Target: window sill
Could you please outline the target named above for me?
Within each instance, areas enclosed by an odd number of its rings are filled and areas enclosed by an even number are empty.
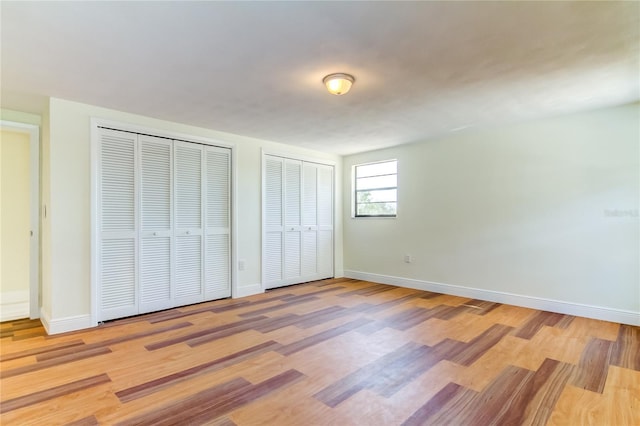
[[[386,220],[393,219],[397,219],[397,216],[351,216],[351,219],[362,220],[382,219]]]

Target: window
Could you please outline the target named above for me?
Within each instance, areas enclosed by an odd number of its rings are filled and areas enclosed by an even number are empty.
[[[355,166],[355,217],[395,217],[397,209],[397,160],[391,160],[382,162],[358,165]]]

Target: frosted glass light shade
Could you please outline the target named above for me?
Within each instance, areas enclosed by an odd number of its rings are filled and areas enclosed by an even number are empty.
[[[329,93],[336,95],[341,95],[345,94],[350,90],[352,85],[355,80],[354,77],[348,74],[340,73],[336,73],[334,74],[330,74],[323,78],[323,81],[326,86]]]

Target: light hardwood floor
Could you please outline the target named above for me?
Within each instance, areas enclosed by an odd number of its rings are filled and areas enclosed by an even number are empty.
[[[242,299],[216,301],[107,323],[99,328],[46,337],[39,322],[26,320],[2,323],[0,378],[1,393],[0,420],[1,425],[187,424],[234,425],[507,425],[640,425],[640,328],[636,327],[348,279],[334,279],[289,287]]]

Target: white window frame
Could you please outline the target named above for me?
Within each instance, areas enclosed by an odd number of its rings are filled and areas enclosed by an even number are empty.
[[[372,218],[377,219],[393,219],[397,218],[398,212],[398,184],[397,180],[398,172],[397,170],[398,160],[395,158],[356,164],[352,166],[352,188],[351,217],[354,219],[368,219]],[[396,186],[393,188],[373,188],[376,189],[396,189],[396,210],[394,215],[357,215],[357,178],[358,180],[357,171],[357,167],[383,163],[389,163],[391,162],[396,162]]]

